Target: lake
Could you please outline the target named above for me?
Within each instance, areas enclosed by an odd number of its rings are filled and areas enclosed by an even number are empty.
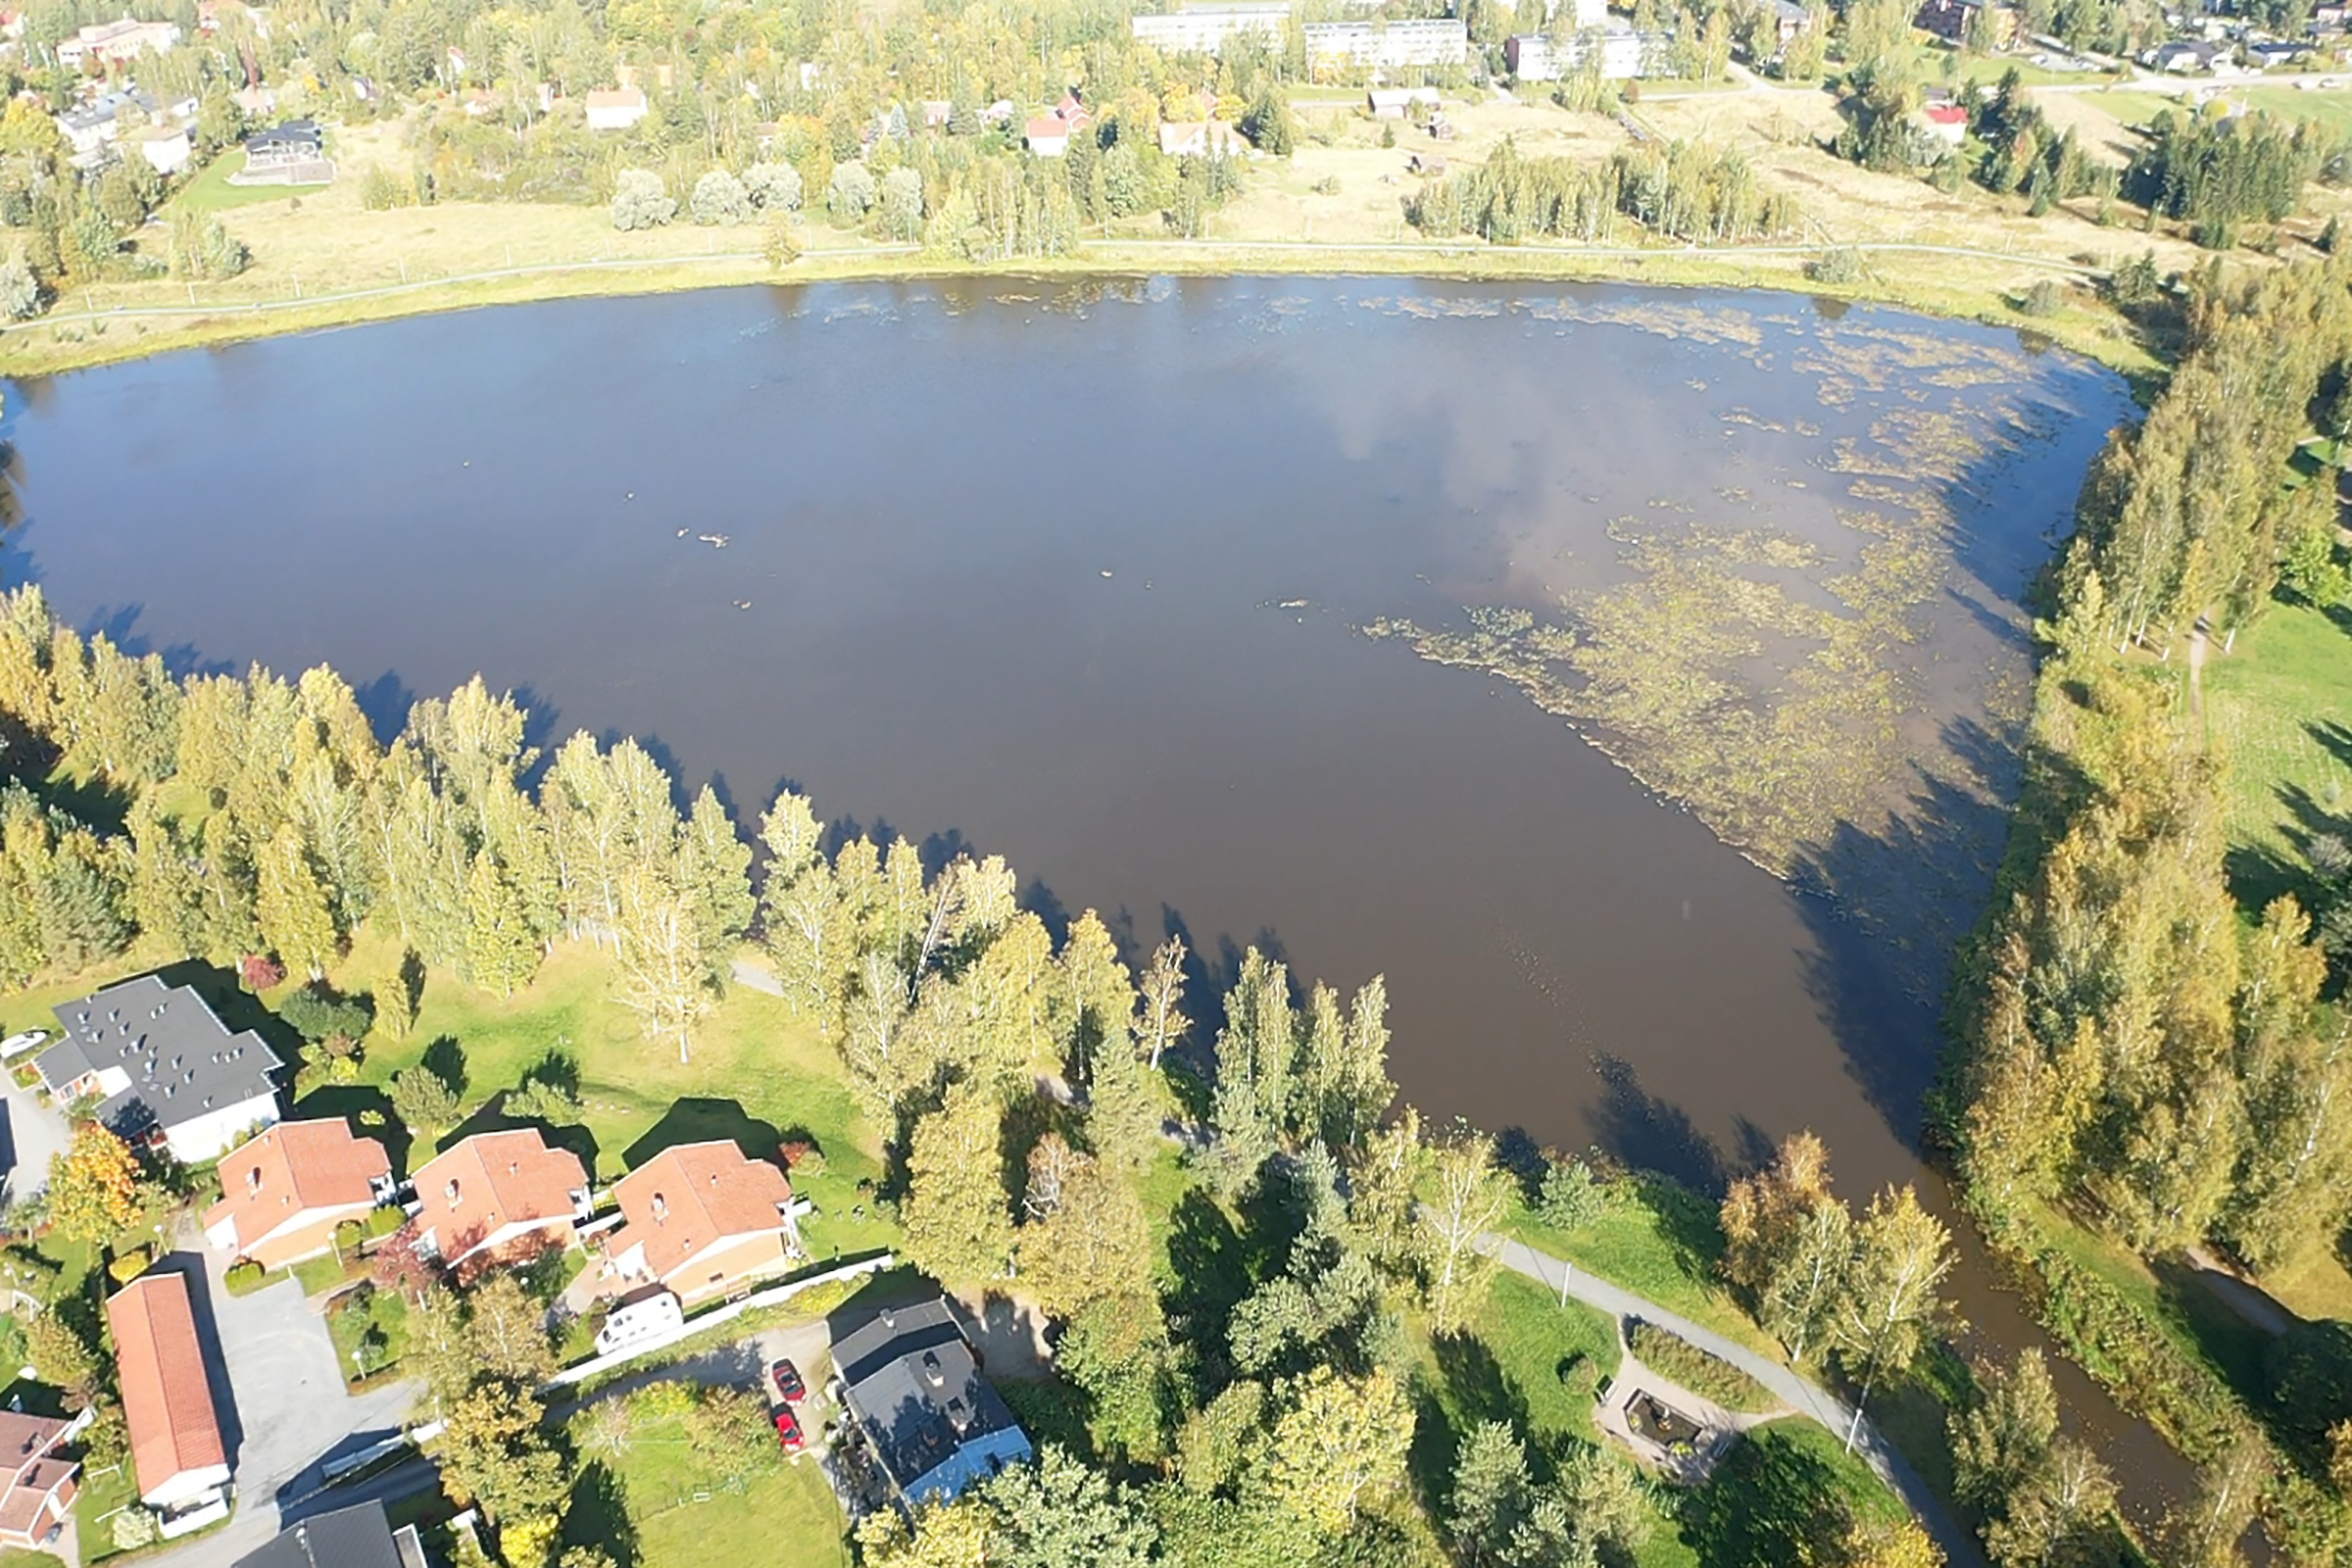
[[[747,820],[789,779],[841,824],[1006,857],[1047,914],[1096,907],[1139,951],[1181,929],[1214,984],[1251,942],[1345,989],[1386,972],[1400,1085],[1421,1109],[1713,1180],[1803,1126],[1827,1138],[1848,1194],[1923,1175],[1914,1144],[1945,963],[1988,888],[2031,667],[2016,600],[2067,524],[2082,471],[2130,402],[2116,377],[2000,331],[1772,295],[1292,278],[1091,284],[1007,280],[737,289],[469,312],[158,358],[7,388],[20,522],[0,546],[0,581],[39,580],[62,616],[187,667],[336,665],[381,726],[477,672],[528,701],[544,747],[578,729],[643,738],[690,788],[710,779]],[[2026,1334],[2012,1307],[1971,1273],[1964,1307],[1998,1339]],[[2095,1426],[2119,1424],[2077,1378],[2068,1389]]]

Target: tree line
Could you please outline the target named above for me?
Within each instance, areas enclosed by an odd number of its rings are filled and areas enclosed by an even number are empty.
[[[1679,142],[1661,148],[1647,142],[1616,153],[1604,164],[1589,167],[1564,157],[1526,158],[1508,138],[1483,165],[1427,182],[1409,207],[1412,220],[1424,234],[1437,239],[1467,232],[1501,245],[1541,237],[1603,243],[1615,234],[1619,218],[1633,218],[1651,233],[1693,242],[1732,243],[1784,236],[1797,229],[1800,212],[1792,196],[1764,190],[1744,158],[1735,150]]]
[[[2041,1318],[2125,1398],[2209,1468],[2206,1493],[2172,1521],[2167,1562],[2227,1563],[2259,1505],[2275,1542],[2298,1561],[2333,1561],[2347,1531],[2341,1466],[2330,1469],[2328,1446],[2352,1456],[2352,1423],[2273,1448],[2256,1426],[2270,1393],[2230,1387],[2045,1234],[2052,1212],[2091,1225],[2152,1258],[2206,1245],[2260,1270],[2284,1268],[2339,1244],[2352,1211],[2352,1036],[2311,910],[2293,894],[2242,912],[2231,898],[2221,769],[2184,712],[2171,656],[2226,643],[2269,603],[2287,562],[2314,537],[2335,554],[2332,484],[2293,484],[2289,466],[2352,347],[2352,273],[2333,262],[2278,270],[2239,285],[2202,279],[2189,306],[2189,344],[2165,392],[2138,426],[2118,432],[2083,487],[2076,536],[2054,577],[2021,806],[1995,909],[1963,968],[1936,1124],[1952,1148],[1971,1207],[1995,1247],[2027,1265]],[[2043,1397],[2023,1369],[2005,1397],[2038,1408]],[[2034,1439],[2068,1476],[2082,1467]]]

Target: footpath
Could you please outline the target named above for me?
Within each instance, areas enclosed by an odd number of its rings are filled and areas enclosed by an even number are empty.
[[[1653,1324],[1747,1374],[1795,1413],[1819,1423],[1843,1442],[1851,1431],[1854,1450],[1892,1489],[1942,1550],[1949,1568],[1987,1568],[1975,1539],[1898,1450],[1864,1417],[1857,1426],[1853,1408],[1813,1382],[1746,1347],[1700,1326],[1652,1301],[1521,1243],[1491,1234],[1481,1238],[1480,1248],[1504,1267],[1559,1292],[1604,1312],[1620,1322],[1632,1317]]]

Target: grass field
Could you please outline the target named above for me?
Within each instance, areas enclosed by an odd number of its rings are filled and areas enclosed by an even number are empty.
[[[2352,134],[2352,92],[2331,92],[2299,90],[2291,87],[2252,87],[2231,95],[2243,100],[2251,107],[2268,111],[2282,118],[2312,122],[2336,135]]]
[[[1565,1234],[1546,1227],[1523,1205],[1516,1205],[1505,1229],[1519,1240],[1627,1288],[1695,1322],[1777,1358],[1779,1349],[1746,1315],[1718,1281],[1716,1271],[1724,1244],[1711,1206],[1701,1198],[1663,1182],[1633,1180],[1615,1184],[1601,1217],[1580,1231]]]
[[[240,148],[226,152],[213,162],[170,202],[170,208],[206,214],[293,198],[311,198],[330,187],[323,185],[289,186],[285,185],[239,186],[228,183],[229,177],[243,171],[246,153]]]
[[[1829,291],[1803,277],[1806,255],[1693,254],[1671,244],[1635,259],[1565,246],[1424,245],[1404,210],[1417,185],[1407,160],[1438,145],[1406,126],[1387,148],[1352,95],[1298,105],[1304,133],[1295,157],[1254,164],[1245,193],[1210,220],[1211,247],[1169,243],[1155,216],[1107,225],[1076,257],[977,269],[954,253],[893,251],[817,222],[798,225],[787,281],[995,270],[1018,274],[1357,272],[1541,279],[1622,278],[1677,284],[1785,287],[1884,301],[1933,313],[2022,324],[2007,305],[2039,273],[2000,257],[2095,268],[2117,265],[2152,245],[2167,270],[2196,265],[2198,254],[2182,240],[2091,222],[2088,203],[2032,220],[2023,201],[1972,189],[1946,197],[1913,176],[1874,173],[1833,157],[1824,146],[1839,125],[1834,99],[1816,88],[1698,92],[1644,99],[1640,116],[1663,138],[1740,146],[1766,187],[1793,193],[1804,208],[1804,244],[1896,243],[1969,247],[1993,255],[1876,255],[1860,281]],[[337,182],[304,192],[234,190],[217,164],[178,200],[221,215],[255,259],[239,278],[194,285],[160,278],[75,288],[73,308],[0,338],[0,358],[21,374],[104,363],[172,348],[498,302],[758,282],[777,277],[760,258],[760,229],[671,226],[616,233],[602,207],[454,202],[369,213],[359,204],[359,182],[369,166],[405,171],[410,161],[398,122],[336,128]],[[1632,142],[1627,129],[1606,116],[1569,112],[1546,101],[1455,100],[1445,106],[1458,136],[1442,147],[1449,164],[1480,163],[1508,137],[1523,154],[1599,163]],[[2036,332],[2136,374],[2153,362],[2120,318],[2085,304],[2031,323]],[[145,318],[114,316],[131,309],[169,313]]]
[[[565,1525],[566,1544],[598,1545],[636,1568],[701,1568],[713,1564],[783,1568],[847,1568],[851,1562],[841,1510],[814,1458],[773,1462],[729,1482],[706,1475],[689,1447],[682,1423],[675,1416],[640,1422],[617,1477],[601,1462],[591,1464],[577,1486]]]
[[[878,1143],[858,1117],[832,1052],[799,1023],[777,998],[737,986],[700,1030],[691,1061],[680,1064],[672,1048],[644,1042],[633,1016],[612,1000],[608,956],[585,944],[561,944],[529,986],[506,1001],[437,971],[429,975],[416,1027],[399,1042],[371,1035],[359,1084],[316,1090],[296,1105],[299,1114],[358,1114],[367,1130],[384,1136],[400,1168],[413,1169],[432,1152],[407,1148],[384,1091],[394,1074],[431,1057],[437,1066],[457,1068],[466,1119],[436,1142],[441,1148],[469,1133],[504,1124],[492,1102],[550,1055],[569,1057],[578,1067],[584,1125],[557,1133],[603,1179],[612,1179],[675,1143],[730,1137],[754,1155],[771,1156],[785,1139],[811,1140],[825,1154],[825,1169],[799,1184],[820,1210],[805,1229],[816,1255],[887,1245],[893,1234],[882,1221],[855,1216],[858,1181],[880,1175]],[[330,977],[355,992],[370,989],[397,961],[390,935],[369,930]]]
[[[2233,652],[2211,660],[2204,670],[2206,739],[2229,762],[2229,817],[2234,892],[2249,909],[2303,885],[2302,845],[2311,833],[2352,817],[2352,612],[2324,612],[2305,605],[2279,602],[2237,638]]]

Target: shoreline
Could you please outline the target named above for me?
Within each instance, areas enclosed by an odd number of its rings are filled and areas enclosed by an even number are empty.
[[[1851,245],[1639,248],[1494,247],[1476,243],[1132,240],[1092,242],[1078,256],[982,265],[959,263],[912,245],[809,251],[778,269],[757,252],[549,263],[314,297],[209,305],[131,305],[52,315],[0,327],[0,374],[26,379],[118,364],[162,353],[493,306],[767,284],[1007,277],[1070,280],[1142,276],[1394,275],[1475,282],[1608,282],[1656,287],[1740,289],[1795,293],[2015,330],[2104,365],[2139,389],[2163,374],[2162,362],[2104,305],[2070,303],[2050,317],[2029,318],[2009,304],[2007,290],[2024,277],[2060,276],[2092,283],[2105,274],[2080,262],[1899,241]],[[1805,265],[1836,247],[1863,256],[1866,275],[1847,284],[1808,277]]]

